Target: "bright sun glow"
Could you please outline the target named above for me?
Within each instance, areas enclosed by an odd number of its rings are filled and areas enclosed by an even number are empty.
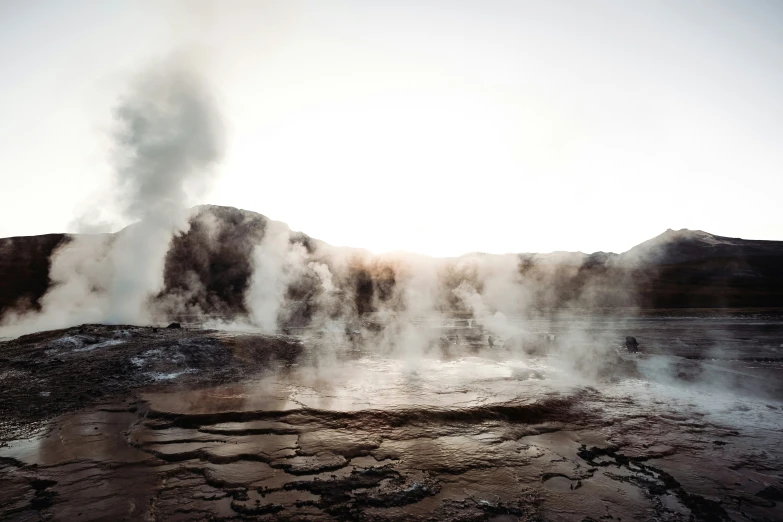
[[[468,251],[623,251],[669,228],[701,229],[723,235],[773,239],[783,235],[777,195],[783,190],[779,147],[783,106],[775,87],[783,82],[779,51],[780,33],[762,9],[735,6],[702,10],[683,4],[614,5],[604,10],[584,3],[563,9],[554,3],[453,4],[445,7],[349,2],[342,4],[172,2],[165,5],[105,3],[82,12],[55,5],[51,11],[20,8],[16,16],[0,17],[0,44],[21,54],[0,57],[6,80],[0,85],[3,191],[7,196],[0,212],[0,236],[75,230],[72,220],[89,210],[111,215],[105,192],[113,191],[111,147],[107,134],[114,107],[131,72],[167,55],[188,56],[208,79],[224,118],[226,151],[209,192],[193,196],[192,202],[222,204],[259,212],[327,242],[381,251],[403,250],[455,256]],[[33,192],[45,213],[31,212],[27,197]]]
[[[401,248],[437,255],[458,255],[465,246],[460,239],[465,227],[471,227],[470,213],[491,211],[491,206],[508,199],[499,186],[493,201],[479,198],[476,191],[477,180],[511,178],[515,175],[514,155],[517,147],[499,107],[468,97],[445,97],[403,94],[391,96],[378,96],[322,107],[297,116],[281,125],[254,133],[237,142],[233,158],[225,170],[240,172],[248,183],[245,198],[271,191],[285,192],[283,199],[294,205],[325,214],[323,221],[331,223],[330,230],[312,230],[321,220],[299,220],[291,226],[309,226],[309,234],[329,234],[337,240],[377,251]],[[453,236],[432,242],[435,229],[455,232]],[[292,186],[287,182],[301,177],[306,172],[309,183]],[[258,172],[260,163],[270,174]],[[247,199],[247,208],[258,208]],[[379,222],[378,216],[389,216]]]

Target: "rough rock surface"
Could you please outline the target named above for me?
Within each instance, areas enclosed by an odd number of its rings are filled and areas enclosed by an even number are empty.
[[[265,337],[234,335],[228,336],[212,330],[191,330],[128,326],[84,325],[77,327],[28,335],[0,344],[0,443],[34,433],[46,421],[59,414],[81,408],[110,397],[122,396],[134,388],[149,386],[213,384],[241,379],[251,372],[290,364],[301,352],[301,344],[293,338],[282,336]]]
[[[292,338],[230,335],[206,331],[89,326],[23,338],[3,345],[3,355],[22,376],[4,376],[2,392],[17,388],[0,413],[9,441],[0,450],[0,520],[457,520],[461,521],[736,520],[780,521],[783,484],[783,403],[777,400],[715,395],[688,388],[674,389],[624,373],[592,384],[580,383],[550,356],[510,362],[473,355],[411,363],[363,354],[328,363],[309,359]],[[63,359],[55,373],[39,362],[53,356]],[[123,372],[127,384],[111,384],[116,372]],[[153,376],[183,372],[163,382]],[[23,413],[24,400],[34,405]]]

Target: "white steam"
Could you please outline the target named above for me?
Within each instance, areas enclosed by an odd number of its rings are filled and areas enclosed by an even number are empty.
[[[147,304],[148,299],[162,290],[165,258],[173,233],[187,230],[189,216],[183,211],[188,201],[188,190],[202,192],[213,173],[213,168],[222,156],[222,127],[210,93],[202,80],[191,70],[176,63],[164,63],[150,69],[137,80],[130,93],[121,103],[115,112],[118,123],[117,142],[117,174],[125,213],[129,218],[139,220],[137,224],[128,228],[117,238],[112,251],[114,274],[109,291],[109,307],[106,320],[110,322],[148,322],[152,319]]]
[[[78,235],[52,255],[50,274],[52,285],[41,301],[41,312],[6,316],[0,329],[1,335],[17,335],[37,330],[59,328],[87,322],[128,323],[144,324],[154,320],[155,312],[150,306],[150,299],[162,290],[165,259],[173,234],[187,230],[188,216],[185,209],[189,194],[202,192],[213,173],[213,168],[222,156],[222,125],[209,90],[202,79],[193,69],[174,59],[153,65],[136,78],[115,109],[115,147],[118,211],[128,219],[139,221],[113,236]]]
[[[281,316],[287,309],[287,295],[289,284],[302,274],[306,265],[306,251],[300,243],[290,243],[290,230],[282,223],[269,221],[262,242],[255,249],[253,256],[254,269],[250,287],[247,292],[246,301],[252,322],[266,332],[274,332],[278,329]]]

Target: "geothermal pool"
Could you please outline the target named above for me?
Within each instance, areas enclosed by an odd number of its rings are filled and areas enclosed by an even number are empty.
[[[445,357],[424,353],[389,356],[362,350],[346,353],[317,351],[287,335],[272,341],[260,335],[197,330],[165,331],[133,327],[113,331],[98,326],[51,334],[15,345],[29,363],[57,356],[58,375],[83,368],[85,362],[105,358],[103,373],[126,371],[125,379],[138,379],[138,386],[111,394],[33,423],[37,428],[0,446],[0,516],[4,519],[115,520],[124,518],[146,520],[574,520],[779,520],[783,518],[783,404],[775,386],[735,386],[737,382],[775,380],[780,364],[774,356],[781,326],[770,319],[736,318],[722,322],[700,316],[692,319],[656,319],[628,327],[649,350],[638,357],[606,350],[596,372],[580,372],[570,351],[522,357],[499,348],[493,351],[467,346]],[[26,378],[40,408],[57,399],[56,387],[43,362]],[[623,336],[596,321],[586,339]],[[149,372],[185,372],[165,382],[146,377]],[[711,324],[709,353],[695,324]],[[731,342],[745,346],[731,357],[719,357]],[[24,371],[21,359],[10,359],[15,371]],[[549,322],[547,333],[565,335]],[[670,351],[656,339],[670,339]],[[54,394],[41,396],[38,385]]]

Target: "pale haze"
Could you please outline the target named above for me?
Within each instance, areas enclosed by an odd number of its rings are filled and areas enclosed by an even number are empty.
[[[208,190],[191,194],[189,204],[222,204],[259,212],[332,244],[362,247],[375,251],[405,250],[434,255],[457,255],[467,252],[623,251],[670,228],[699,229],[725,236],[783,240],[783,96],[783,3],[755,1],[567,2],[248,2],[1,1],[0,10],[0,237],[86,230],[115,230],[124,224],[112,206],[111,113],[134,71],[173,55],[196,65],[214,90],[225,128],[225,155]]]

